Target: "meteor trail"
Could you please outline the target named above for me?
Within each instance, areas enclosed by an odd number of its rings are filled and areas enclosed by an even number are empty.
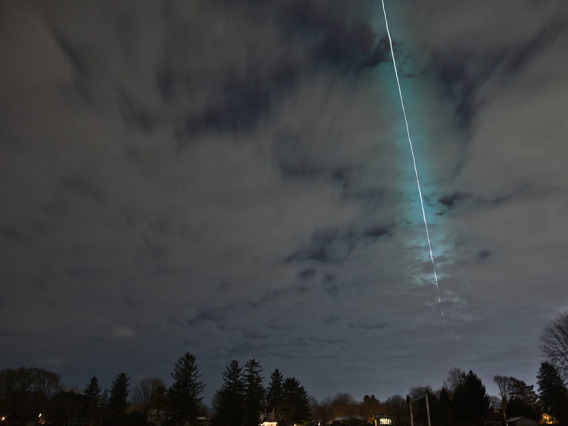
[[[384,0],[381,0],[387,33],[389,41],[394,70],[397,83],[400,100],[405,123],[408,140],[412,157],[414,169],[421,207],[428,245],[430,258],[432,264],[438,300],[438,303],[441,304],[441,301],[436,267],[432,250],[432,245],[430,239],[428,224],[426,217],[418,171],[412,143],[408,121],[403,98],[402,92],[397,69],[394,52],[392,40],[388,24],[388,21],[385,7]]]

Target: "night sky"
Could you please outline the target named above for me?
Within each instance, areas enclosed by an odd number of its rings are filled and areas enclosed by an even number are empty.
[[[389,0],[386,5],[413,138],[443,302],[438,301],[380,2],[363,0],[1,1],[0,11],[0,368],[39,367],[61,373],[63,383],[81,388],[96,374],[105,388],[120,371],[131,375],[133,384],[146,375],[167,380],[177,358],[187,351],[194,354],[207,387],[205,403],[221,383],[221,372],[231,360],[259,359],[267,379],[274,368],[296,378],[318,399],[349,391],[356,399],[371,393],[382,399],[421,384],[439,388],[451,367],[475,371],[494,395],[493,375],[511,375],[533,384],[542,359],[537,342],[543,324],[568,307],[568,143],[568,1]]]

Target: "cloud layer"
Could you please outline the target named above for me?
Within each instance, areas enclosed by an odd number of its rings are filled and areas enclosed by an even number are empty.
[[[157,375],[166,378],[176,358],[188,350],[196,355],[211,394],[220,381],[220,372],[231,359],[259,358],[268,377],[273,367],[299,379],[316,398],[345,391],[359,397],[366,393],[386,397],[423,383],[438,387],[451,367],[473,368],[487,383],[494,374],[508,374],[533,382],[539,363],[537,336],[544,322],[567,305],[565,292],[568,246],[568,184],[564,167],[568,79],[564,71],[568,9],[563,2],[499,4],[487,1],[459,3],[439,0],[418,6],[410,2],[388,5],[410,118],[439,273],[442,307],[438,303],[380,8],[374,1],[212,1],[142,2],[0,2],[0,166],[0,269],[4,290],[0,298],[3,366],[41,365],[64,373],[64,379],[80,386],[95,374],[108,380],[122,370],[135,377]]]

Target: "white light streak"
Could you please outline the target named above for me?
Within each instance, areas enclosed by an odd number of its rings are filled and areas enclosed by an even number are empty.
[[[434,277],[438,300],[438,303],[441,304],[441,300],[438,279],[429,232],[428,223],[426,217],[418,171],[412,143],[408,121],[403,98],[400,82],[397,69],[392,40],[388,24],[388,21],[385,7],[384,0],[381,0],[385,21],[386,28],[389,41],[394,70],[403,114],[405,123],[408,140],[412,157],[415,175],[422,213],[428,246],[430,258],[432,264]]]

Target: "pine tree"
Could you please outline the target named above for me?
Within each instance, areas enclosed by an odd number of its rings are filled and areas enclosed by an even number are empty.
[[[543,408],[545,412],[557,418],[562,424],[568,420],[568,391],[558,369],[550,363],[545,361],[541,363],[537,378],[539,390],[539,397]]]
[[[276,368],[271,375],[271,382],[270,382],[266,397],[266,402],[268,410],[276,413],[278,405],[281,400],[282,396],[282,389],[284,378],[280,371]]]
[[[110,395],[108,402],[108,406],[111,413],[113,417],[119,417],[125,415],[128,405],[127,401],[129,392],[128,385],[129,387],[129,377],[124,373],[120,373],[115,379],[112,384]]]
[[[243,404],[245,393],[245,388],[243,374],[243,369],[239,365],[237,360],[233,360],[223,373],[223,384],[220,390],[215,394],[215,400],[213,404],[216,411],[215,424],[221,426],[228,425],[235,426],[239,426],[243,424],[244,410]]]
[[[456,386],[453,401],[453,419],[461,425],[481,425],[490,407],[490,399],[486,392],[486,388],[482,383],[481,379],[471,371],[463,377],[463,381]]]
[[[171,374],[174,381],[168,391],[168,397],[172,419],[177,424],[184,424],[185,422],[194,423],[199,414],[200,404],[202,399],[201,395],[205,387],[203,383],[199,381],[200,375],[197,368],[195,356],[190,353],[186,353],[178,359]]]
[[[262,378],[260,374],[262,371],[260,364],[254,358],[246,363],[244,376],[245,390],[243,426],[257,426],[262,408],[262,404],[264,397],[264,390],[262,382]]]
[[[102,390],[98,382],[98,378],[96,376],[91,378],[89,382],[86,386],[83,392],[86,398],[94,400],[99,400],[101,395],[100,395]]]
[[[295,378],[286,378],[282,387],[282,393],[281,400],[277,414],[277,418],[280,424],[285,426],[304,423],[310,420],[311,416],[311,411],[309,399],[307,392],[305,390]]]
[[[98,416],[100,408],[101,402],[101,394],[102,390],[98,382],[97,377],[92,377],[89,382],[86,386],[83,392],[85,399],[84,415],[90,418]]]

